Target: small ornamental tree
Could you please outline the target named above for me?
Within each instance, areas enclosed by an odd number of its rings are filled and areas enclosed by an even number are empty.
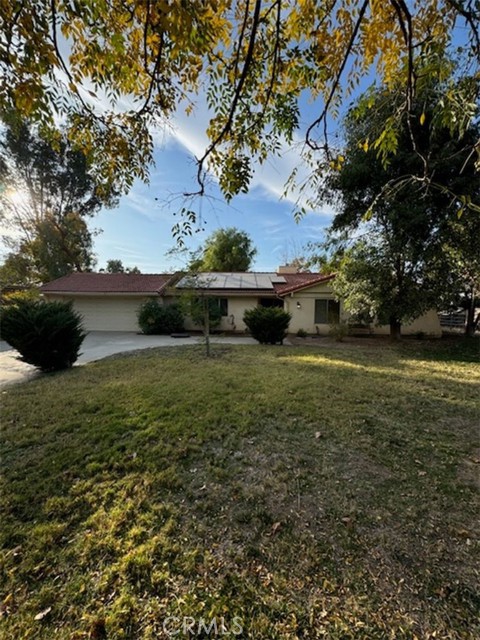
[[[212,329],[217,328],[221,323],[222,313],[218,303],[218,299],[207,296],[203,291],[199,290],[196,296],[188,295],[185,298],[185,303],[189,311],[189,314],[194,324],[201,327],[205,340],[206,357],[210,357],[211,353],[210,344],[210,336]]]
[[[182,311],[178,304],[164,305],[159,305],[155,299],[150,299],[141,306],[138,313],[138,321],[143,333],[148,335],[159,334],[169,334],[183,331],[183,326],[184,320]]]
[[[246,310],[243,319],[244,323],[246,324],[253,338],[263,344],[283,344],[283,340],[287,336],[288,328],[292,315],[277,307],[257,307],[252,309]]]
[[[80,347],[86,335],[82,323],[82,317],[74,311],[70,302],[58,302],[26,301],[18,304],[5,307],[0,315],[1,323],[2,339],[19,352],[23,361],[35,366],[44,372],[51,372],[71,367],[78,358]]]
[[[186,313],[192,319],[193,323],[201,327],[205,341],[205,352],[207,357],[211,356],[210,341],[210,335],[211,329],[219,326],[221,322],[222,313],[218,299],[208,295],[208,290],[214,278],[205,277],[200,274],[191,274],[182,279],[182,287],[184,291],[181,304]]]
[[[208,315],[208,324],[210,329],[215,329],[221,324],[222,312],[218,302],[219,299],[206,296],[199,296],[191,301],[190,312],[193,323],[205,329],[206,325],[206,318]]]

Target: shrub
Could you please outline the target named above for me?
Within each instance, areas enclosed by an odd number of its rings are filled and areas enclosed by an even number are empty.
[[[183,331],[183,314],[178,304],[164,305],[166,306],[159,305],[155,299],[150,299],[141,306],[138,313],[138,319],[139,325],[143,333],[148,335],[155,334],[168,334]]]
[[[32,289],[32,290],[5,292],[1,293],[0,298],[0,310],[6,308],[10,306],[17,306],[20,304],[25,302],[38,301],[40,300],[40,295],[38,289]],[[2,336],[2,327],[0,322],[0,339],[4,339]]]
[[[330,325],[329,334],[335,341],[339,342],[343,342],[344,338],[349,334],[349,328],[346,322],[339,322],[338,323],[334,323]]]
[[[2,293],[1,298],[1,304],[6,306],[13,305],[17,305],[23,302],[40,301],[40,294],[38,289],[25,289],[27,290],[22,290],[7,292]]]
[[[278,307],[255,307],[257,308],[247,310],[244,315],[243,319],[253,337],[262,344],[270,344],[283,343],[283,339],[286,337],[291,315]]]
[[[81,316],[73,310],[71,302],[24,301],[4,308],[1,315],[2,337],[5,341],[19,352],[22,360],[37,367],[44,372],[56,371],[71,367],[78,357],[80,347],[87,333],[83,329]]]
[[[309,335],[308,334],[305,330],[300,328],[297,332],[297,337],[304,338],[305,338]]]

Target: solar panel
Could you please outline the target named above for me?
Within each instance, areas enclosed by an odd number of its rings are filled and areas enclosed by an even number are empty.
[[[284,283],[287,281],[282,276],[278,276],[274,273],[231,273],[205,272],[194,277],[190,276],[185,276],[175,285],[180,288],[230,289],[251,290],[259,289],[266,290],[273,290],[273,283]]]

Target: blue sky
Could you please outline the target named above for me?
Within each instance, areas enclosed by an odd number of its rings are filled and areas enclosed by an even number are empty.
[[[183,268],[188,260],[184,254],[169,255],[170,250],[176,246],[171,230],[177,219],[174,212],[182,207],[182,192],[196,190],[194,154],[200,155],[206,140],[200,131],[205,130],[205,119],[192,117],[187,121],[185,117],[173,131],[156,136],[155,165],[151,170],[150,184],[136,183],[128,195],[122,197],[117,209],[103,211],[92,220],[91,229],[103,229],[102,233],[95,237],[94,247],[98,260],[97,269],[103,267],[109,258],[121,259],[125,266],[138,266],[142,272],[151,273],[169,271]],[[257,168],[252,188],[248,194],[237,196],[230,204],[226,204],[213,178],[208,189],[209,197],[196,200],[193,207],[200,215],[198,231],[185,241],[188,249],[196,249],[208,235],[218,228],[235,227],[248,233],[258,251],[253,268],[262,271],[275,270],[279,265],[301,253],[305,243],[322,239],[323,229],[330,223],[332,213],[328,210],[309,213],[297,223],[293,216],[295,196],[282,200],[283,187],[292,169],[300,161],[299,152],[293,148],[278,158],[272,158],[265,166]]]
[[[94,251],[97,257],[97,269],[105,267],[107,259],[121,259],[125,266],[137,266],[146,273],[175,271],[184,267],[189,257],[168,254],[175,245],[171,227],[179,220],[172,214],[182,206],[180,193],[196,190],[194,156],[202,156],[208,142],[204,133],[208,123],[208,114],[204,99],[200,96],[193,114],[187,118],[181,104],[173,122],[164,131],[155,133],[155,166],[151,168],[151,184],[136,183],[128,195],[122,197],[116,209],[103,211],[93,218],[90,225],[92,230],[103,230],[94,239]],[[279,265],[300,254],[307,243],[322,240],[324,231],[332,219],[333,211],[326,208],[310,213],[297,223],[293,217],[296,195],[281,199],[285,182],[295,167],[305,167],[300,155],[301,137],[295,148],[282,150],[281,156],[272,158],[262,167],[257,167],[250,192],[237,197],[228,205],[223,198],[213,178],[209,190],[209,197],[195,203],[195,209],[201,213],[201,228],[186,243],[190,250],[197,249],[209,234],[219,228],[236,227],[248,233],[258,250],[253,268],[260,271],[275,270]],[[319,102],[311,104],[305,99],[300,106],[304,121],[301,125],[299,136],[321,111]],[[342,111],[346,110],[354,97],[366,89],[375,79],[375,69],[363,79],[350,98],[345,100]],[[62,46],[68,54],[68,43],[62,40]],[[0,243],[0,256],[6,252]],[[92,99],[85,93],[86,101]],[[100,100],[97,107],[104,107]]]
[[[201,157],[208,143],[205,133],[208,122],[208,112],[204,99],[201,95],[196,98],[196,109],[190,117],[186,116],[181,105],[169,129],[154,136],[156,142],[155,157],[156,166],[152,167],[150,185],[137,183],[128,195],[122,198],[117,209],[101,212],[92,222],[91,227],[104,230],[95,238],[94,249],[98,260],[97,269],[104,267],[108,258],[121,259],[125,266],[137,265],[142,271],[148,273],[173,271],[184,267],[189,257],[168,255],[175,245],[171,227],[178,221],[173,212],[183,206],[178,194],[196,190],[194,156]],[[308,242],[323,241],[325,228],[330,224],[334,212],[327,207],[308,214],[297,223],[293,216],[297,195],[291,194],[290,199],[282,199],[285,183],[294,167],[300,167],[299,179],[307,175],[300,151],[302,140],[301,136],[308,126],[319,114],[323,106],[320,100],[312,103],[306,97],[299,105],[303,120],[300,127],[298,141],[294,148],[284,148],[280,157],[272,157],[263,167],[257,167],[250,193],[236,197],[229,205],[224,201],[214,179],[209,188],[210,197],[198,202],[194,208],[200,212],[203,225],[186,243],[190,250],[197,249],[205,238],[216,229],[234,226],[248,233],[258,251],[253,268],[260,271],[270,271],[301,253]],[[342,106],[340,116],[346,111],[352,102],[376,80],[376,68],[372,67]],[[453,46],[463,45],[467,42],[465,29],[460,24],[454,32]],[[338,127],[338,123],[329,122],[330,134]],[[348,76],[349,64],[343,75]]]
[[[125,267],[138,266],[143,273],[156,273],[171,272],[185,268],[189,255],[171,254],[176,245],[171,228],[179,220],[173,213],[183,207],[181,193],[197,191],[195,157],[201,157],[209,143],[205,133],[210,118],[204,95],[200,89],[199,95],[194,98],[196,105],[192,115],[186,116],[184,105],[180,104],[173,120],[161,131],[154,131],[155,151],[155,165],[151,167],[149,185],[137,181],[127,195],[122,196],[116,209],[103,210],[89,221],[90,230],[95,231],[93,249],[97,259],[95,270],[104,268],[108,259],[121,259]],[[280,265],[302,254],[303,247],[309,242],[322,240],[325,227],[330,223],[333,213],[327,210],[309,213],[297,223],[293,215],[297,198],[295,192],[287,198],[282,198],[285,184],[293,169],[300,167],[299,179],[307,175],[300,151],[303,140],[300,132],[296,145],[285,147],[279,157],[272,157],[262,166],[257,167],[249,193],[238,196],[229,204],[222,197],[215,178],[211,176],[208,197],[199,198],[189,206],[200,213],[198,231],[184,241],[188,250],[196,250],[210,233],[219,228],[235,227],[248,233],[257,249],[253,269],[260,271],[274,271]],[[92,86],[85,82],[84,99],[100,112],[108,108],[108,102],[102,92],[97,90],[95,99],[87,91]],[[306,100],[302,107],[302,114],[305,120],[300,129],[305,130],[310,121],[317,116],[318,105],[308,104]],[[18,236],[14,229],[0,225],[0,235]],[[132,104],[125,98],[119,101],[118,108],[132,109]],[[61,48],[67,58],[69,50],[68,42],[62,36]],[[0,261],[9,251],[0,238]],[[65,80],[62,71],[58,75]]]
[[[138,266],[143,273],[156,273],[171,272],[185,268],[189,257],[187,253],[171,254],[177,245],[172,234],[172,227],[179,219],[173,214],[183,207],[182,193],[197,191],[195,156],[200,157],[208,144],[205,132],[208,122],[208,111],[200,98],[195,114],[188,117],[180,110],[173,121],[162,131],[155,131],[155,165],[151,167],[149,184],[136,182],[130,192],[122,197],[116,209],[103,210],[89,221],[90,228],[94,233],[94,252],[97,259],[96,270],[104,268],[108,259],[121,259],[125,267]],[[195,233],[184,241],[188,250],[196,250],[210,233],[219,228],[235,227],[248,233],[258,251],[253,266],[257,271],[274,271],[280,265],[302,254],[303,247],[310,241],[322,241],[324,228],[331,222],[332,212],[327,210],[309,213],[297,223],[293,215],[297,197],[294,193],[287,198],[282,198],[285,183],[293,169],[302,163],[300,152],[301,142],[300,138],[295,146],[283,149],[280,157],[273,157],[262,166],[257,166],[249,193],[238,196],[228,203],[224,199],[213,176],[209,178],[208,196],[196,199],[190,206],[199,214],[198,226]],[[0,235],[18,236],[14,228],[1,224]],[[0,260],[9,250],[0,239]]]

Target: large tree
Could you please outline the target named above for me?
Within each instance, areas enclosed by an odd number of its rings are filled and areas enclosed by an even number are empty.
[[[227,198],[248,188],[254,163],[261,162],[292,139],[301,122],[307,150],[317,164],[319,149],[331,155],[328,131],[329,117],[336,118],[344,102],[370,74],[389,87],[400,81],[405,89],[394,113],[380,124],[373,139],[381,151],[393,151],[402,114],[409,114],[422,75],[441,75],[444,71],[444,53],[461,39],[459,52],[464,82],[455,89],[448,85],[434,106],[437,122],[448,120],[455,131],[461,132],[472,118],[472,106],[478,97],[478,87],[474,80],[480,56],[480,18],[477,3],[454,0],[319,1],[257,0],[218,0],[192,2],[128,0],[65,2],[41,0],[34,3],[0,0],[0,113],[8,121],[16,111],[54,129],[59,117],[67,121],[68,135],[93,160],[107,190],[111,183],[128,190],[136,177],[146,179],[153,148],[151,125],[165,122],[179,106],[191,113],[199,93],[206,97],[210,119],[207,131],[210,142],[198,162],[199,194],[204,192],[206,168],[213,167],[220,176],[220,185]],[[299,113],[308,96],[315,102],[315,110]]]
[[[18,128],[10,127],[4,130],[0,145],[0,178],[3,188],[0,194],[0,211],[5,225],[12,227],[13,234],[4,238],[5,242],[10,249],[5,261],[4,276],[16,277],[16,284],[48,281],[74,271],[89,270],[93,265],[92,234],[86,221],[103,206],[112,206],[117,200],[113,191],[100,190],[93,170],[83,152],[74,149],[65,137],[60,137],[54,142],[44,139],[36,129],[23,124]]]
[[[405,117],[399,134],[396,154],[386,164],[368,144],[371,131],[376,129],[376,123],[395,111],[398,93],[380,89],[361,98],[346,119],[345,129],[346,151],[335,165],[324,186],[323,196],[334,201],[339,211],[334,219],[331,230],[339,238],[362,237],[344,257],[336,283],[337,293],[345,297],[348,310],[359,312],[362,306],[382,323],[389,323],[392,337],[399,337],[402,323],[416,318],[428,308],[444,304],[459,291],[466,290],[475,295],[471,268],[466,276],[465,261],[475,265],[474,250],[469,246],[480,233],[480,184],[476,175],[470,146],[479,137],[479,127],[471,124],[460,139],[448,126],[433,126],[434,108],[441,87],[430,82],[420,95],[421,99],[412,104],[411,117]],[[427,161],[432,178],[426,187],[424,165]]]
[[[194,254],[189,266],[189,272],[210,271],[242,272],[247,271],[251,268],[252,262],[257,252],[248,234],[235,228],[227,228],[225,229],[219,229],[214,232],[206,239],[204,244],[199,251]]]
[[[118,259],[109,259],[107,261],[105,271],[112,274],[115,273],[140,274],[141,273],[140,269],[136,266],[130,267],[124,267],[122,260]],[[103,272],[103,269],[99,270]]]
[[[480,214],[473,212],[469,215],[462,215],[458,219],[452,218],[447,227],[442,246],[442,263],[447,266],[443,270],[445,275],[444,279],[446,295],[445,299],[446,305],[463,306],[466,310],[465,333],[470,336],[474,335],[478,327],[480,320]]]

